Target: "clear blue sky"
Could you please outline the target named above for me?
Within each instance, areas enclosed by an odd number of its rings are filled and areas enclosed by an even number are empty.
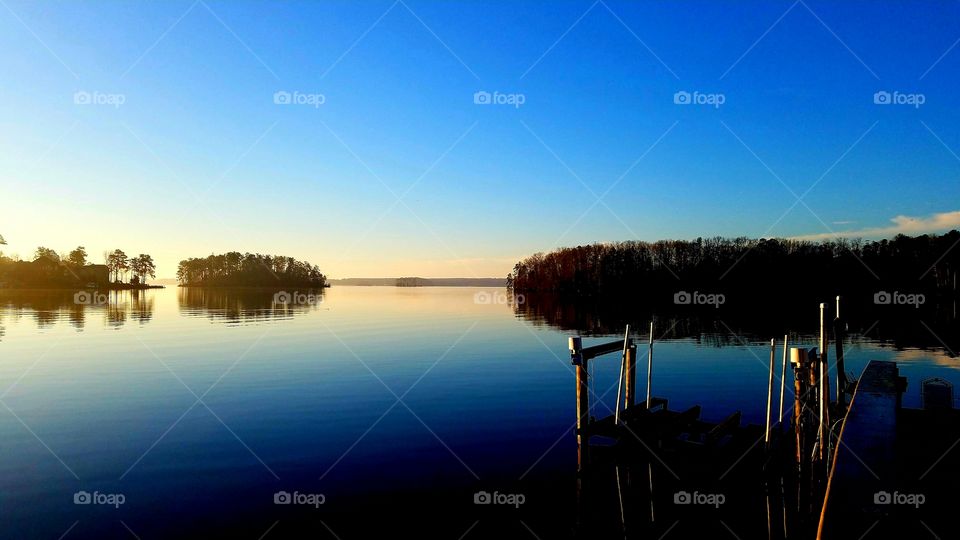
[[[82,243],[97,260],[108,247],[154,254],[160,277],[173,276],[179,259],[229,250],[277,252],[311,260],[333,277],[392,275],[455,276],[504,275],[518,257],[562,245],[614,240],[738,236],[883,235],[941,230],[960,223],[960,97],[960,2],[777,2],[392,2],[29,2],[1,0],[0,13],[0,233],[9,241],[6,251],[26,257],[40,244],[64,251]],[[274,104],[276,91],[324,95],[320,106]],[[477,91],[524,95],[522,106],[473,103]],[[679,91],[723,95],[721,106],[673,103]],[[121,95],[121,106],[74,103],[77,91]],[[923,105],[873,103],[877,91],[922,96]]]

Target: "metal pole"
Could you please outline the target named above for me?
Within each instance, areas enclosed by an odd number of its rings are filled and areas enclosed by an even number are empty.
[[[766,410],[765,442],[765,446],[769,451],[770,441],[771,411],[772,405],[772,398],[775,358],[775,339],[770,339],[770,360],[768,384],[768,392]]]
[[[779,400],[779,413],[778,422],[782,427],[783,413],[784,394],[785,380],[785,370],[787,362],[788,350],[788,334],[785,334],[784,338],[782,359],[781,376],[781,384]]]
[[[652,374],[653,345],[654,339],[654,322],[651,320],[649,333],[647,377],[646,394],[646,408],[648,412],[651,407],[651,402],[652,396],[651,392]]]
[[[622,351],[621,363],[618,381],[618,387],[617,400],[615,406],[615,424],[619,425],[620,406],[623,384],[624,373],[626,361],[626,356],[628,348],[630,327],[627,323],[624,337],[623,352]]]

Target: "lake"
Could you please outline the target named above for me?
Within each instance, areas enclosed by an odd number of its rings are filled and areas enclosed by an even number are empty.
[[[228,536],[256,538],[301,535],[347,539],[381,526],[431,537],[559,537],[573,528],[576,501],[575,384],[566,341],[572,330],[556,328],[541,317],[518,315],[503,289],[360,287],[331,287],[321,297],[292,290],[277,304],[274,291],[169,289],[74,296],[76,291],[0,291],[0,532],[3,538]],[[715,334],[678,335],[661,328],[668,337],[655,344],[653,389],[679,411],[700,403],[705,420],[717,421],[740,409],[745,422],[763,424],[770,336]],[[853,333],[845,343],[847,370],[857,375],[869,359],[896,360],[909,383],[903,406],[920,407],[919,380],[933,375],[960,384],[960,361],[943,347],[897,347]],[[609,415],[617,396],[618,354],[596,362],[593,381],[596,417]],[[475,505],[477,492],[497,493],[504,504]],[[814,335],[799,333],[791,345],[816,346]],[[643,360],[637,382],[641,393],[646,372]],[[583,345],[604,341],[603,335],[590,335]],[[807,332],[816,326],[814,305]],[[604,340],[623,339],[619,329]],[[634,335],[645,344],[645,327]]]

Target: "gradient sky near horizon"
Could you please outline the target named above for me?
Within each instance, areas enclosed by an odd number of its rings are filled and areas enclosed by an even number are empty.
[[[106,249],[153,254],[160,277],[173,277],[180,259],[233,250],[283,254],[317,263],[329,277],[396,276],[503,276],[520,257],[561,246],[603,241],[721,236],[877,237],[960,228],[960,46],[960,2],[842,2],[428,2],[420,0],[352,2],[32,2],[1,0],[0,7],[0,232],[7,241],[4,252],[27,258],[39,244],[64,252],[83,244],[97,263]],[[477,91],[523,95],[523,105],[474,103]],[[319,105],[274,103],[278,91],[325,97]],[[675,103],[678,91],[704,100],[721,93],[722,106]],[[122,104],[75,103],[79,91],[98,101],[121,95]],[[908,103],[875,104],[878,91]]]

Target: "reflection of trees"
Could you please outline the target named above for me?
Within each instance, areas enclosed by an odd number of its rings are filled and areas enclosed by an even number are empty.
[[[793,338],[807,343],[815,343],[819,320],[819,303],[808,298],[779,302],[771,301],[762,305],[725,305],[720,308],[644,304],[643,299],[604,300],[593,298],[571,298],[560,295],[526,293],[523,302],[513,304],[515,315],[536,325],[545,325],[586,336],[621,335],[628,323],[636,335],[646,335],[651,317],[656,319],[655,339],[690,339],[700,344],[718,347],[740,345],[744,342],[763,342],[775,336],[779,341],[788,330]],[[843,309],[848,315],[846,336],[854,341],[866,339],[899,348],[916,347],[960,351],[960,322],[951,318],[921,319],[914,310],[884,311],[878,315],[877,310],[852,306]]]
[[[205,316],[213,320],[224,320],[228,322],[250,322],[269,319],[289,319],[296,315],[316,310],[322,298],[323,290],[297,291],[299,299],[288,293],[292,300],[285,303],[276,301],[277,290],[262,288],[214,288],[180,287],[178,291],[178,300],[181,312],[189,316]],[[316,301],[297,302],[303,300],[312,299]]]
[[[148,294],[144,291],[135,290],[131,292],[131,316],[141,324],[148,322],[152,319],[154,308],[154,298],[153,294]]]
[[[142,324],[153,319],[154,301],[152,293],[144,291],[118,290],[103,292],[87,291],[91,303],[77,303],[75,299],[76,291],[60,290],[7,290],[0,294],[0,313],[19,319],[25,315],[31,316],[39,328],[44,329],[52,327],[63,320],[79,330],[85,328],[89,317],[100,315],[105,326],[121,327],[131,315]]]

